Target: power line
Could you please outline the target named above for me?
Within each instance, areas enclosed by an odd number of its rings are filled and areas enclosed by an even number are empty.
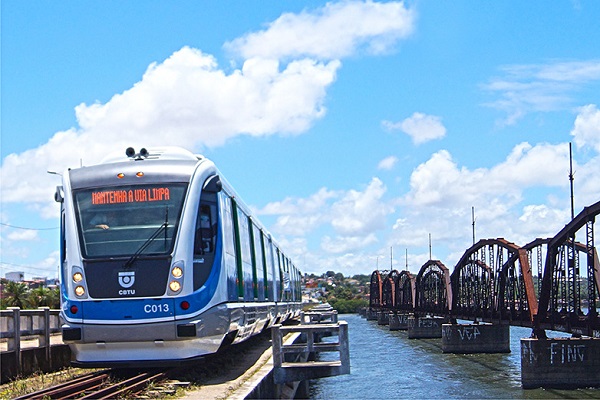
[[[20,264],[12,263],[1,261],[0,260],[0,265],[5,266],[20,268],[31,270],[43,271],[47,271],[52,268],[57,268],[54,266],[43,267]]]
[[[46,228],[32,228],[16,226],[4,223],[0,223],[0,225],[12,228],[26,230],[33,230],[37,231],[50,230],[54,230],[59,229],[58,227]]]
[[[19,264],[10,263],[4,262],[0,262],[2,273],[4,275],[5,273],[13,271],[23,272],[34,277],[39,276],[45,276],[50,279],[54,279],[58,277],[58,268],[50,266],[46,267],[37,267]],[[0,277],[4,278],[4,276]]]

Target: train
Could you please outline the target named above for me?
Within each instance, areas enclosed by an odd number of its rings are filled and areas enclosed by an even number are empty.
[[[182,148],[167,146],[136,150],[130,147],[124,152],[109,154],[99,164],[68,169],[62,175],[62,185],[56,188],[55,199],[60,205],[60,292],[63,342],[70,346],[72,354],[71,364],[80,367],[159,366],[176,365],[215,353],[222,347],[238,343],[273,326],[298,317],[301,311],[301,272],[222,175],[213,161]]]

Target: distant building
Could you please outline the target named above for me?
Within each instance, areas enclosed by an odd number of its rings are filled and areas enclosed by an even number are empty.
[[[22,282],[24,279],[24,272],[18,271],[16,272],[8,272],[5,274],[5,278],[10,281],[17,282]]]

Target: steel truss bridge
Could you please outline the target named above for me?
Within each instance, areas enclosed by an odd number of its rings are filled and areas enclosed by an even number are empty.
[[[600,201],[586,208],[552,238],[537,239],[521,247],[502,238],[481,240],[466,250],[452,272],[439,260],[429,260],[420,269],[416,277],[409,271],[374,271],[371,276],[370,287],[370,309],[375,312],[384,311],[415,314],[415,316],[434,315],[447,317],[451,321],[458,319],[532,327],[532,337],[545,338],[545,330],[554,330],[568,332],[576,336],[600,337],[600,320],[598,315],[600,279],[600,264],[594,241],[594,230],[595,218],[600,212]]]

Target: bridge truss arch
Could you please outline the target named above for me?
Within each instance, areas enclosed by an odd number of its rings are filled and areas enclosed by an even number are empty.
[[[482,239],[466,251],[457,264],[451,276],[452,294],[453,292],[452,317],[457,318],[490,322],[508,322],[514,325],[532,326],[533,316],[537,311],[537,302],[531,270],[528,259],[527,252],[516,245],[502,238],[497,239]]]
[[[396,287],[395,282],[399,274],[399,272],[395,269],[390,271],[388,275],[384,278],[382,288],[382,307],[389,310],[393,310],[395,308],[396,294]]]
[[[522,247],[527,253],[529,264],[532,270],[532,274],[535,273],[533,277],[537,298],[540,299],[541,292],[543,273],[544,265],[547,253],[547,246],[552,238],[536,238],[536,239]]]
[[[374,310],[378,310],[382,307],[383,303],[383,279],[382,274],[386,275],[388,271],[382,271],[376,270],[371,274],[370,285],[370,290],[369,305],[370,309]]]
[[[416,278],[413,274],[406,270],[403,270],[397,276],[395,282],[395,310],[410,312],[414,311],[415,306],[416,288]]]
[[[452,301],[452,294],[450,286],[450,274],[448,269],[440,260],[429,260],[421,267],[416,279],[415,313],[441,315],[448,315]]]
[[[536,318],[534,334],[539,337],[545,337],[544,329],[550,329],[563,331],[581,335],[600,337],[600,320],[598,316],[600,289],[600,264],[594,241],[594,230],[595,218],[600,212],[600,201],[590,206],[586,207],[568,224],[547,243],[546,258],[539,298],[539,312]],[[576,240],[577,236],[583,236],[583,243]]]

